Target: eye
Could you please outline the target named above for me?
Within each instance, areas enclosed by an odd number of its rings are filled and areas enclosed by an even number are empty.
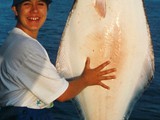
[[[27,6],[31,5],[31,2],[27,1],[25,2],[23,2],[22,5]]]
[[[47,3],[40,1],[42,2],[38,2],[38,5],[41,6],[45,6],[46,4]]]

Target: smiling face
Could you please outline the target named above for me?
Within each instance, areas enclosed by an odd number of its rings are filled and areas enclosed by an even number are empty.
[[[25,1],[18,5],[17,7],[13,6],[12,9],[17,17],[17,23],[16,27],[20,28],[21,29],[29,35],[34,38],[36,38],[38,34],[38,32],[41,27],[44,23],[46,19],[47,15],[47,8],[48,10],[46,2],[43,0],[25,0]]]

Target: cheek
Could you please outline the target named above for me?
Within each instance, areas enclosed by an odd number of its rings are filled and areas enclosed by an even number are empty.
[[[42,13],[42,16],[45,20],[47,17],[47,11],[44,10],[40,13]]]
[[[40,12],[44,15],[42,16],[47,16],[47,10],[43,10]]]
[[[18,16],[22,17],[26,15],[27,13],[27,11],[22,9],[21,8],[20,12],[16,13],[18,14]]]

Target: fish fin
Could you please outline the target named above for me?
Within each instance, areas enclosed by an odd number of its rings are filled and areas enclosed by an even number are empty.
[[[95,4],[95,8],[97,12],[100,16],[104,18],[106,14],[106,0],[96,0]]]

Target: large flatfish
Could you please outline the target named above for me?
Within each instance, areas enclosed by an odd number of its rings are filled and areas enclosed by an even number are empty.
[[[71,11],[66,24],[62,37],[61,43],[59,49],[56,63],[56,67],[61,76],[68,78],[80,75],[84,68],[85,62],[87,57],[91,57],[91,67],[95,67],[107,60],[111,60],[110,68],[115,67],[117,68],[116,76],[117,76],[116,80],[106,81],[104,83],[110,86],[111,90],[106,90],[100,86],[96,86],[88,87],[81,92],[77,97],[83,111],[86,120],[124,120],[128,119],[134,105],[143,92],[149,84],[154,73],[154,57],[151,39],[150,32],[145,13],[143,2],[142,0],[76,0]]]

